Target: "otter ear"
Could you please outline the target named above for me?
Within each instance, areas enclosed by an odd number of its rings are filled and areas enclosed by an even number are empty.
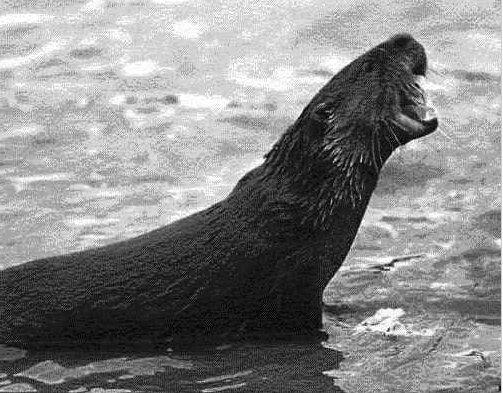
[[[333,109],[333,104],[325,102],[321,102],[315,106],[309,113],[307,121],[309,122],[307,124],[310,131],[310,135],[315,136],[323,136],[325,132],[329,126],[334,121],[335,117]]]
[[[322,102],[318,104],[317,104],[313,110],[311,114],[311,118],[312,117],[314,121],[326,123],[330,118],[333,118],[333,106],[328,106],[330,105],[326,102]]]

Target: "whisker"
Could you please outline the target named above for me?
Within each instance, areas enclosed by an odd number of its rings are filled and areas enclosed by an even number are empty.
[[[468,151],[468,149],[457,141],[456,139],[449,135],[440,127],[436,129],[438,130],[437,131],[448,140],[450,141],[454,144],[459,148],[463,150]]]
[[[399,139],[393,129],[393,127],[389,127],[391,133],[397,142],[399,147],[401,144],[401,143]],[[398,127],[401,128],[401,126],[397,123],[394,121],[392,121],[393,124]]]
[[[395,147],[391,142],[388,137],[387,132],[387,131],[383,133],[383,134],[389,145],[392,152],[395,148]]]
[[[373,162],[377,173],[378,171],[379,173],[379,168],[378,168],[376,159],[375,150],[375,142],[374,144],[375,131],[372,135],[371,142],[371,149],[373,158]]]
[[[379,136],[377,132],[375,132],[376,136],[377,145],[379,160],[381,169],[383,165],[384,164],[381,150],[380,145],[380,140]]]
[[[455,141],[451,136],[444,132],[444,130],[440,127],[438,127],[437,130],[438,132],[451,141],[455,142]]]
[[[428,71],[438,76],[443,76],[443,74],[435,68],[430,67],[429,66]]]
[[[447,130],[453,132],[454,128],[454,127],[451,123],[451,122],[442,121],[442,128]]]
[[[441,122],[437,130],[441,135],[462,149],[466,150],[465,146],[461,145],[456,138],[453,138],[450,134],[454,134],[454,125],[452,121],[451,121],[446,120]]]

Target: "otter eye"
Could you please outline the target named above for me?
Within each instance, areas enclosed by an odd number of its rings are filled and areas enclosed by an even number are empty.
[[[421,76],[425,76],[426,74],[427,64],[425,59],[420,59],[417,64],[413,67],[412,71],[414,75]]]

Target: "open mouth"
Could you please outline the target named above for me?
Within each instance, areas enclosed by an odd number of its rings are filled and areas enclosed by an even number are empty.
[[[424,76],[419,75],[415,75],[413,84],[409,86],[407,94],[403,96],[401,104],[402,112],[397,117],[397,123],[409,136],[412,139],[427,135],[435,130],[438,126],[438,121],[435,109],[429,100],[422,86],[425,80]]]
[[[405,114],[417,121],[427,121],[432,119],[436,117],[436,113],[435,109],[428,98],[422,86],[425,80],[424,76],[416,75],[414,83],[412,86],[412,94],[408,98],[406,105],[402,107]]]

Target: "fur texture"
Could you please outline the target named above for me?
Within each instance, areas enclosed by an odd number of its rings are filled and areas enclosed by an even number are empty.
[[[423,47],[408,35],[399,35],[370,50],[342,70],[319,92],[267,155],[264,163],[244,176],[226,199],[198,213],[136,238],[101,248],[29,262],[0,272],[0,340],[28,346],[80,345],[94,343],[164,342],[168,340],[209,341],[223,336],[251,338],[259,337],[316,335],[321,326],[323,290],[342,263],[351,246],[378,178],[379,170],[395,148],[416,136],[394,120],[408,105],[410,116],[415,116],[414,107],[425,103],[422,91],[414,82],[415,75],[423,75],[426,70],[426,57]]]

